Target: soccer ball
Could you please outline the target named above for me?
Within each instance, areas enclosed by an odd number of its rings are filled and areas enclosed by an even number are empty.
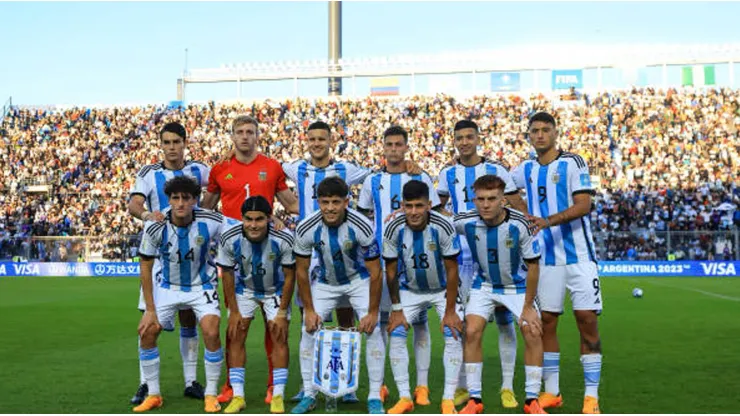
[[[643,296],[643,290],[639,288],[634,288],[632,292],[633,297],[638,298],[642,298]]]

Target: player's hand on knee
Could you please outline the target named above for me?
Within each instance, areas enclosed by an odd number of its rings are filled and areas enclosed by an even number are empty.
[[[306,332],[310,334],[314,333],[318,329],[322,322],[321,318],[314,311],[304,310],[304,324]]]
[[[450,329],[453,337],[456,341],[461,336],[463,329],[463,322],[457,314],[453,311],[447,311],[444,316],[442,322],[442,330],[444,333],[444,328],[446,327]]]
[[[390,334],[397,326],[403,325],[407,331],[409,327],[409,324],[404,315],[402,311],[392,311],[389,317],[388,328],[387,330]]]
[[[240,313],[231,313],[229,316],[227,329],[230,339],[238,339],[239,335],[242,330],[243,326],[243,320]]]
[[[528,329],[532,334],[534,336],[541,336],[542,332],[542,324],[537,312],[533,306],[525,306],[522,312],[522,314],[519,320],[519,324],[520,328],[528,327]]]
[[[278,343],[286,343],[288,335],[289,321],[284,317],[276,317],[271,323],[271,332],[275,333],[275,338]]]
[[[149,332],[158,332],[161,330],[161,326],[158,320],[156,313],[152,311],[145,311],[140,321],[138,328],[138,334],[141,336]]]
[[[373,314],[367,314],[360,320],[359,331],[369,335],[373,332],[377,325],[378,317]]]

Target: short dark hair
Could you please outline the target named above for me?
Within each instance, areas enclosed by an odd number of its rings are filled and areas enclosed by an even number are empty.
[[[313,130],[324,130],[328,132],[331,136],[331,129],[330,125],[322,121],[315,121],[308,126],[307,131],[307,132]]]
[[[553,127],[557,127],[555,119],[552,115],[546,112],[539,112],[530,117],[528,124],[528,127],[531,127],[532,124],[537,121],[547,123],[553,125]]]
[[[163,138],[163,134],[167,132],[173,133],[177,135],[183,139],[183,142],[187,137],[187,133],[185,127],[181,124],[177,122],[171,122],[164,125],[159,134],[160,140]]]
[[[429,199],[429,188],[427,184],[419,180],[412,180],[403,185],[402,196],[404,201],[407,201],[423,199]]]
[[[188,176],[176,176],[166,181],[164,188],[164,192],[167,197],[169,197],[176,193],[182,193],[189,194],[197,199],[201,193],[201,186],[192,178]]]
[[[319,183],[316,193],[318,198],[327,197],[334,197],[347,198],[349,192],[349,188],[346,182],[339,177],[335,176],[326,178]]]
[[[503,192],[505,191],[506,183],[498,176],[488,174],[490,175],[484,175],[475,180],[473,187],[474,191],[483,190],[495,190],[497,189]]]
[[[241,213],[243,217],[247,212],[252,211],[256,211],[264,213],[266,216],[270,217],[272,213],[272,208],[270,204],[267,199],[260,195],[256,195],[258,196],[253,196],[245,200],[241,207]]]
[[[388,136],[401,135],[402,135],[405,143],[408,143],[408,133],[403,127],[396,125],[395,125],[385,130],[385,131],[383,135],[384,141]]]
[[[478,125],[474,122],[470,120],[460,120],[455,124],[454,129],[455,132],[459,130],[470,128],[475,129],[476,133],[480,131],[479,130]]]

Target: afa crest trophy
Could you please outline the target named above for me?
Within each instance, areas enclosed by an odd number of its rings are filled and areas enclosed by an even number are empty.
[[[312,382],[314,389],[322,393],[333,402],[338,398],[357,391],[360,378],[361,334],[354,329],[334,328],[321,328],[318,332],[314,346],[313,363],[313,373]]]

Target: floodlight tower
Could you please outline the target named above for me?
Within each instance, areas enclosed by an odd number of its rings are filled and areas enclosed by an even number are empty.
[[[329,1],[329,43],[329,60],[337,70],[340,70],[339,61],[342,57],[341,46],[341,1]],[[330,77],[328,80],[328,96],[342,96],[342,77]]]

